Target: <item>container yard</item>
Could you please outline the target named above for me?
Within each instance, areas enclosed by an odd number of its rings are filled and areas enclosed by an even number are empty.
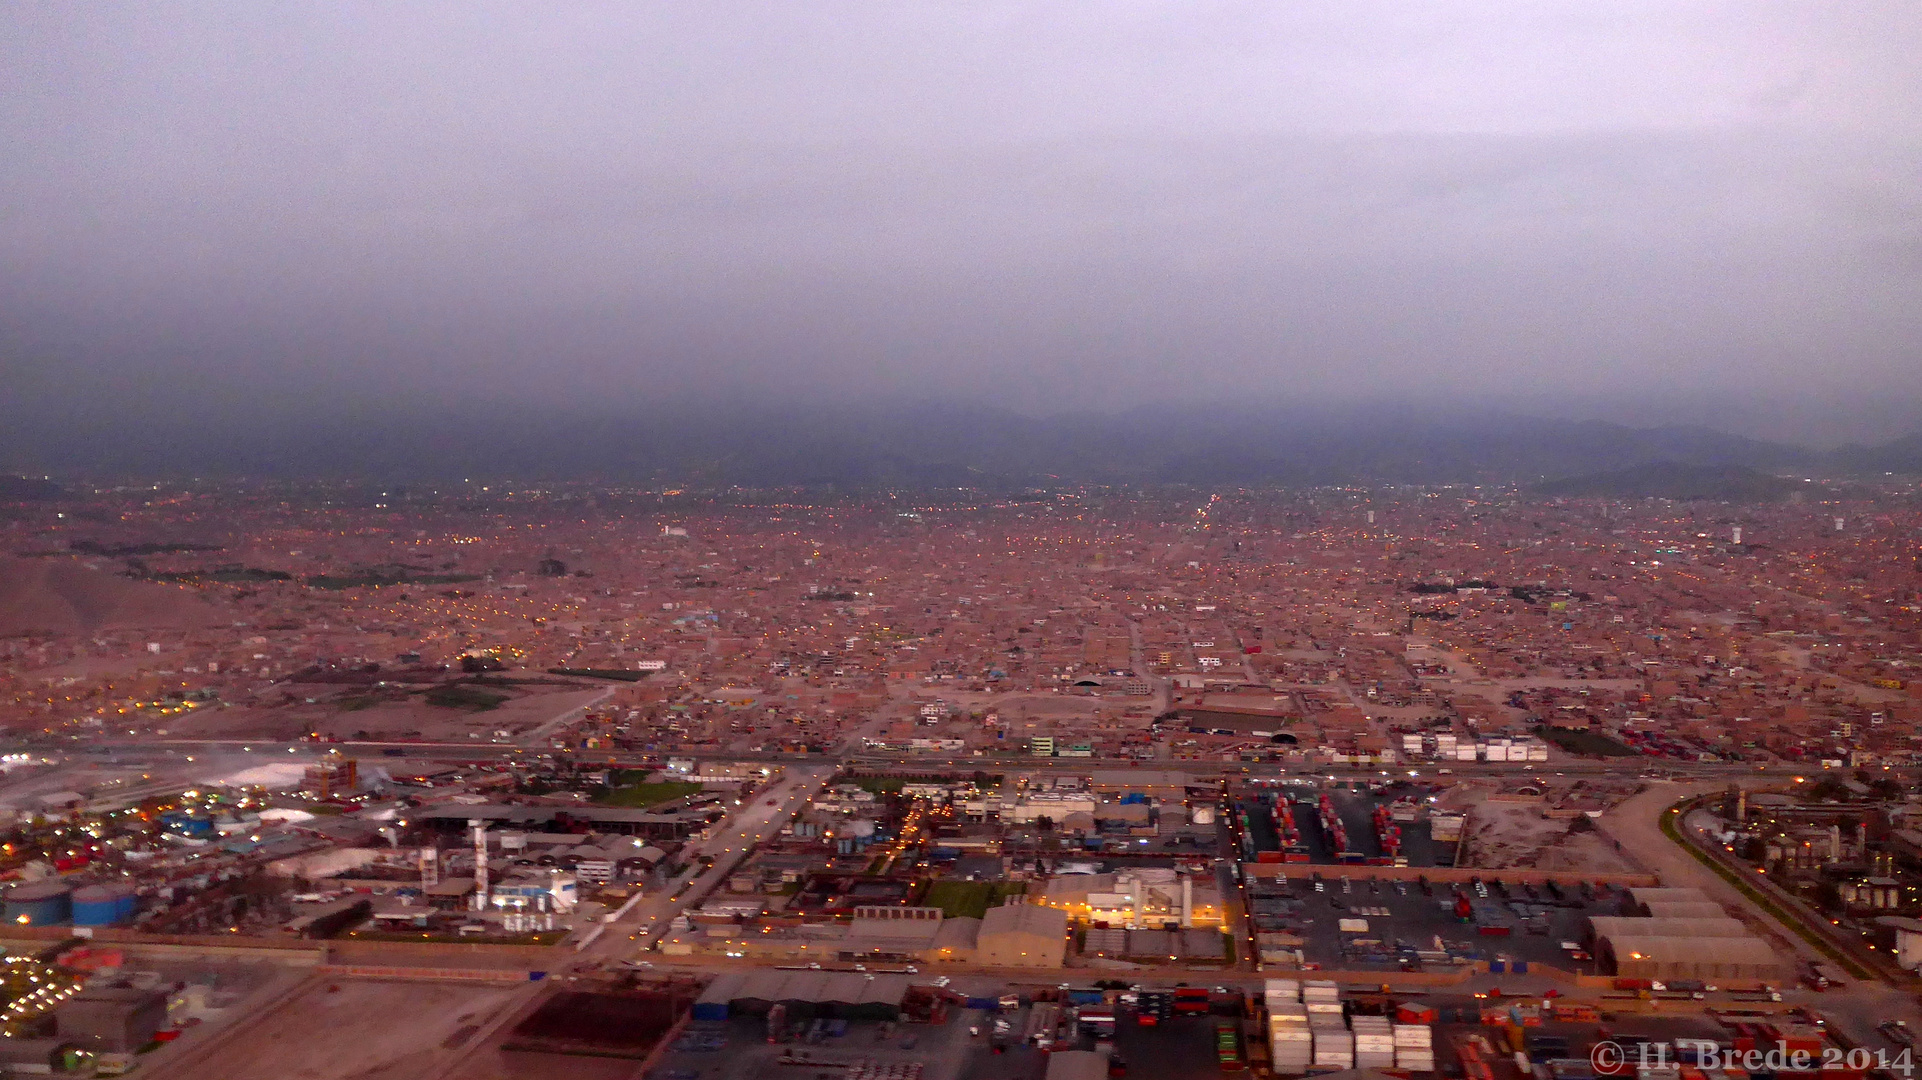
[[[1343,877],[1337,867],[1311,879],[1257,879],[1247,882],[1249,916],[1264,963],[1313,965],[1350,970],[1446,969],[1479,960],[1522,971],[1531,963],[1547,963],[1572,971],[1598,972],[1596,961],[1583,949],[1570,946],[1585,940],[1590,918],[1614,914],[1622,894],[1606,885],[1533,886],[1492,877],[1465,882],[1395,881]]]
[[[1239,826],[1241,857],[1244,862],[1275,862],[1344,865],[1432,866],[1452,864],[1452,846],[1431,839],[1427,805],[1420,794],[1366,791],[1343,786],[1325,790],[1293,783],[1272,791],[1253,791],[1237,800],[1235,821]]]

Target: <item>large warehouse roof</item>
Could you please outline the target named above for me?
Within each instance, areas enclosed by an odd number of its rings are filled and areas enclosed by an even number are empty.
[[[697,1004],[725,1004],[737,997],[746,977],[743,973],[729,972],[720,975],[714,979],[697,999]]]
[[[1707,918],[1665,918],[1602,916],[1591,917],[1590,924],[1597,939],[1616,937],[1660,937],[1720,939],[1753,937],[1753,933],[1742,923],[1725,915]]]
[[[1769,980],[1782,978],[1785,970],[1773,950],[1759,938],[1723,938],[1717,939],[1619,936],[1606,939],[1607,952],[1613,958],[1617,974],[1655,979],[1742,979]]]
[[[1649,917],[1660,918],[1717,919],[1727,917],[1726,911],[1718,904],[1708,901],[1651,901],[1641,905]]]
[[[1065,933],[1067,921],[1066,913],[1058,909],[1039,905],[1018,903],[989,908],[982,918],[980,931],[981,935],[1023,932],[1057,938]]]
[[[779,1003],[826,1005],[888,1004],[898,1006],[905,999],[910,982],[907,976],[894,974],[867,975],[851,972],[761,970],[747,975],[734,989],[731,1002],[768,1005]],[[718,978],[710,993],[722,984]]]

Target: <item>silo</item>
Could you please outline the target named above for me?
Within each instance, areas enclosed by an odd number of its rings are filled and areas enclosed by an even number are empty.
[[[67,922],[70,918],[72,891],[63,881],[52,879],[13,887],[4,893],[4,917],[8,923],[19,925],[49,925]]]
[[[134,891],[130,886],[115,883],[85,886],[72,893],[72,920],[75,926],[110,926],[129,918],[133,913],[135,905]]]
[[[848,835],[858,839],[865,838],[872,838],[875,834],[877,826],[872,819],[853,819],[843,831],[843,835]]]
[[[1199,804],[1192,808],[1192,822],[1196,825],[1211,825],[1215,823],[1216,815],[1216,810],[1214,806],[1207,804]]]

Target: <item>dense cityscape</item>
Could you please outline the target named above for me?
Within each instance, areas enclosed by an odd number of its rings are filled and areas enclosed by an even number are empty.
[[[6,879],[9,1061],[176,1076],[318,1038],[297,1017],[337,1006],[320,1075],[555,1075],[698,1075],[721,1055],[756,1076],[776,1060],[889,1075],[974,1076],[1009,1068],[1114,1070],[1214,1051],[1221,1069],[1587,1072],[1595,1025],[1657,1044],[1830,1048],[1872,1072],[1905,1050],[1922,937],[1922,795],[1916,788],[1922,622],[1913,547],[1922,516],[1911,482],[1810,481],[1790,499],[1758,503],[1550,497],[1515,487],[817,493],[469,484],[457,490],[208,482],[61,488],[9,507],[4,587]]]

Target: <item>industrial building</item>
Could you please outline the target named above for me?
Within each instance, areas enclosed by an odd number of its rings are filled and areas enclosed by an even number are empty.
[[[857,1021],[898,1020],[911,983],[907,976],[895,974],[870,975],[850,972],[762,970],[744,974],[721,975],[696,1001],[696,1018],[713,1018],[724,998],[729,1015],[763,1015],[776,1005],[784,1006],[788,1018],[796,1020],[821,1018]]]
[[[1626,905],[1641,910],[1702,912],[1694,917],[1662,917],[1645,915],[1591,917],[1589,930],[1597,959],[1619,976],[1666,981],[1684,979],[1711,981],[1776,982],[1785,979],[1789,970],[1771,947],[1695,889],[1634,889]]]
[[[165,990],[128,987],[103,987],[84,990],[55,1011],[56,1032],[62,1041],[96,1053],[132,1053],[147,1045],[167,1022],[167,994]]]
[[[1033,904],[1010,904],[989,909],[982,918],[976,949],[976,962],[984,965],[1023,967],[1061,967],[1064,961],[1068,930],[1068,915],[1062,910]]]

